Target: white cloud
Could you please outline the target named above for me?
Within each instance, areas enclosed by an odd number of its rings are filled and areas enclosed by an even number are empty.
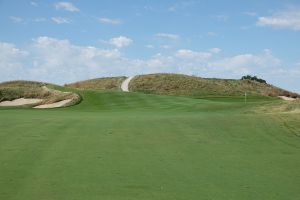
[[[23,18],[14,16],[10,16],[11,21],[15,23],[21,23],[25,20]]]
[[[249,16],[253,17],[257,16],[257,13],[255,12],[245,11],[247,12],[243,12],[243,14]]]
[[[180,36],[176,34],[164,33],[157,33],[155,36],[159,38],[161,38],[173,40],[177,40],[181,37]]]
[[[32,79],[50,81],[56,80],[56,82],[63,83],[85,78],[90,78],[101,75],[108,76],[114,71],[122,68],[123,61],[121,55],[118,49],[101,49],[90,46],[79,46],[71,44],[69,40],[61,40],[44,36],[34,39],[30,48],[33,54],[32,58],[33,62],[32,66],[27,70],[28,76]]]
[[[160,45],[160,48],[165,49],[171,49],[173,47],[170,45]]]
[[[181,49],[167,55],[165,54],[157,54],[145,59],[135,59],[126,57],[119,48],[112,48],[104,49],[91,46],[81,46],[72,44],[69,40],[63,40],[44,36],[33,39],[30,45],[21,49],[12,44],[0,42],[0,81],[16,79],[26,79],[44,81],[56,83],[65,83],[85,79],[107,76],[132,75],[137,74],[165,72],[172,73],[181,73],[206,77],[231,78],[239,78],[243,75],[248,74],[257,75],[276,85],[288,87],[292,88],[300,92],[299,83],[300,66],[295,64],[295,66],[285,67],[280,60],[273,55],[271,51],[267,49],[257,55],[252,53],[235,55],[229,57],[225,57],[221,55],[216,56],[217,48],[213,48],[206,51],[195,51],[188,49]],[[284,83],[289,80],[290,86]]]
[[[34,22],[42,22],[46,21],[46,18],[36,18],[35,17]]]
[[[112,38],[109,40],[109,44],[116,46],[117,48],[121,48],[129,45],[133,42],[133,40],[127,37],[123,36],[119,36],[119,37]]]
[[[119,19],[105,18],[99,18],[100,23],[106,24],[110,24],[115,25],[120,24],[123,22]]]
[[[214,37],[218,35],[217,33],[213,32],[207,32],[207,35],[211,37]]]
[[[28,52],[16,48],[14,44],[0,42],[0,71],[1,71],[0,75],[0,79],[1,81],[5,81],[15,79],[20,79],[24,78],[24,70],[23,63],[26,58],[29,54]]]
[[[174,4],[172,7],[171,5],[168,9],[168,11],[173,12],[177,11],[176,10],[176,6]]]
[[[199,3],[199,2],[192,0],[186,0],[182,1],[178,1],[172,5],[169,6],[168,9],[169,12],[175,12],[181,10],[183,10],[195,5],[195,4]]]
[[[58,24],[66,24],[70,23],[70,20],[66,18],[62,17],[52,17],[52,19],[51,17],[52,21]]]
[[[221,52],[221,49],[217,48],[213,48],[209,49],[209,52],[217,54],[217,53]]]
[[[69,2],[59,2],[55,4],[54,5],[57,10],[64,10],[72,12],[78,12],[80,11],[76,6]]]
[[[154,45],[149,44],[145,46],[146,48],[151,49],[155,48]]]
[[[276,12],[272,15],[271,16],[267,16],[259,17],[257,21],[257,25],[262,26],[269,26],[277,28],[285,28],[300,31],[300,8],[291,8],[289,9],[288,9]]]
[[[209,65],[213,70],[217,72],[218,71],[223,73],[229,72],[233,74],[231,75],[236,75],[240,76],[243,74],[255,74],[259,73],[263,74],[267,74],[272,70],[281,66],[281,61],[277,58],[273,56],[271,51],[269,49],[265,49],[262,54],[255,55],[253,54],[243,54],[237,55],[230,57],[224,58],[210,62]]]
[[[37,7],[38,6],[37,2],[33,1],[30,1],[30,5],[35,6],[33,7]]]
[[[228,21],[229,17],[230,16],[224,15],[215,15],[211,17],[219,21],[224,22]]]
[[[206,59],[211,57],[211,53],[207,52],[191,51],[193,50],[185,49],[181,49],[177,51],[176,54],[177,57],[185,59]]]

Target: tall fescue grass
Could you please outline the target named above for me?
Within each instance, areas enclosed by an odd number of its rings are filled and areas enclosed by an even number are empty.
[[[104,90],[120,90],[121,83],[127,78],[124,76],[120,77],[112,77],[100,78],[82,81],[77,82],[69,84],[65,84],[66,87],[80,89],[85,89]]]
[[[274,97],[281,96],[296,97],[300,97],[298,94],[287,91],[269,84],[261,83],[255,81],[249,80],[220,79],[210,78],[203,78],[192,76],[176,74],[150,74],[148,75],[143,75],[137,76],[130,82],[129,87],[131,91],[150,93],[158,94],[177,95],[200,97],[205,96],[243,96],[245,92],[249,95],[256,96],[269,96]]]
[[[285,100],[279,101],[269,102],[269,103],[258,106],[257,107],[252,109],[253,112],[258,113],[300,113],[300,99],[296,99],[298,100],[290,101],[283,101]]]

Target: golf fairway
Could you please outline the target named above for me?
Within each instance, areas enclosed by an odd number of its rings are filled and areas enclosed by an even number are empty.
[[[133,200],[189,200],[210,199],[217,200],[288,199],[295,200],[300,199],[300,136],[300,113],[254,113],[248,111],[268,100],[252,99],[246,105],[242,99],[210,100],[134,93],[81,91],[83,101],[76,106],[64,108],[39,110],[28,108],[0,108],[0,199],[7,200]]]

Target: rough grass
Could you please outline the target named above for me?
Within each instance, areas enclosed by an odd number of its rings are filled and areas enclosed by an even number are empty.
[[[270,114],[277,113],[300,113],[300,99],[298,99],[294,101],[283,101],[285,100],[270,102],[266,105],[262,105],[258,106],[252,110],[253,112],[262,113],[272,113]]]
[[[135,93],[89,91],[78,90],[79,94],[83,97],[83,102],[75,106],[60,109],[42,110],[27,108],[0,108],[0,200],[51,200],[55,199],[122,200],[154,200],[158,199],[169,200],[196,200],[203,199],[226,200],[248,200],[259,199],[267,200],[300,199],[300,170],[300,139],[298,135],[300,131],[300,113],[252,113],[246,112],[257,107],[280,101],[272,99],[253,98],[246,105],[242,98],[232,97],[202,99]]]
[[[268,96],[275,97],[279,96],[300,97],[298,94],[287,91],[271,85],[249,80],[218,79],[208,78],[203,78],[191,76],[176,74],[150,74],[148,75],[141,75],[134,78],[130,83],[129,87],[131,91],[157,94],[178,95],[191,96],[195,97],[220,96],[242,96],[246,91],[249,96]]]
[[[121,83],[127,78],[124,76],[120,77],[114,77],[100,78],[82,81],[76,82],[77,83],[66,84],[65,86],[70,88],[83,89],[103,90],[120,90]]]
[[[20,98],[34,98],[43,99],[43,101],[38,105],[43,104],[49,104],[68,99],[72,99],[72,100],[67,106],[76,104],[80,102],[81,98],[78,94],[70,92],[66,92],[58,91],[63,88],[62,87],[47,83],[28,81],[8,81],[10,82],[6,82],[0,83],[0,101],[12,100]]]

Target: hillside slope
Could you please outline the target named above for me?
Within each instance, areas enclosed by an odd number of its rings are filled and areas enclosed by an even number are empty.
[[[207,78],[203,78],[185,75],[175,74],[149,74],[147,75],[141,75],[137,76],[130,82],[129,87],[131,91],[148,93],[157,94],[176,95],[189,96],[199,97],[206,96],[242,96],[246,91],[248,95],[257,96],[270,96],[275,97],[280,96],[299,97],[299,95],[282,89],[269,84],[260,83],[255,81],[247,80],[221,79]]]
[[[82,81],[77,82],[64,85],[67,86],[65,87],[80,89],[84,89],[103,90],[120,90],[121,83],[127,78],[124,76],[120,76],[122,77],[111,77],[99,78]]]

